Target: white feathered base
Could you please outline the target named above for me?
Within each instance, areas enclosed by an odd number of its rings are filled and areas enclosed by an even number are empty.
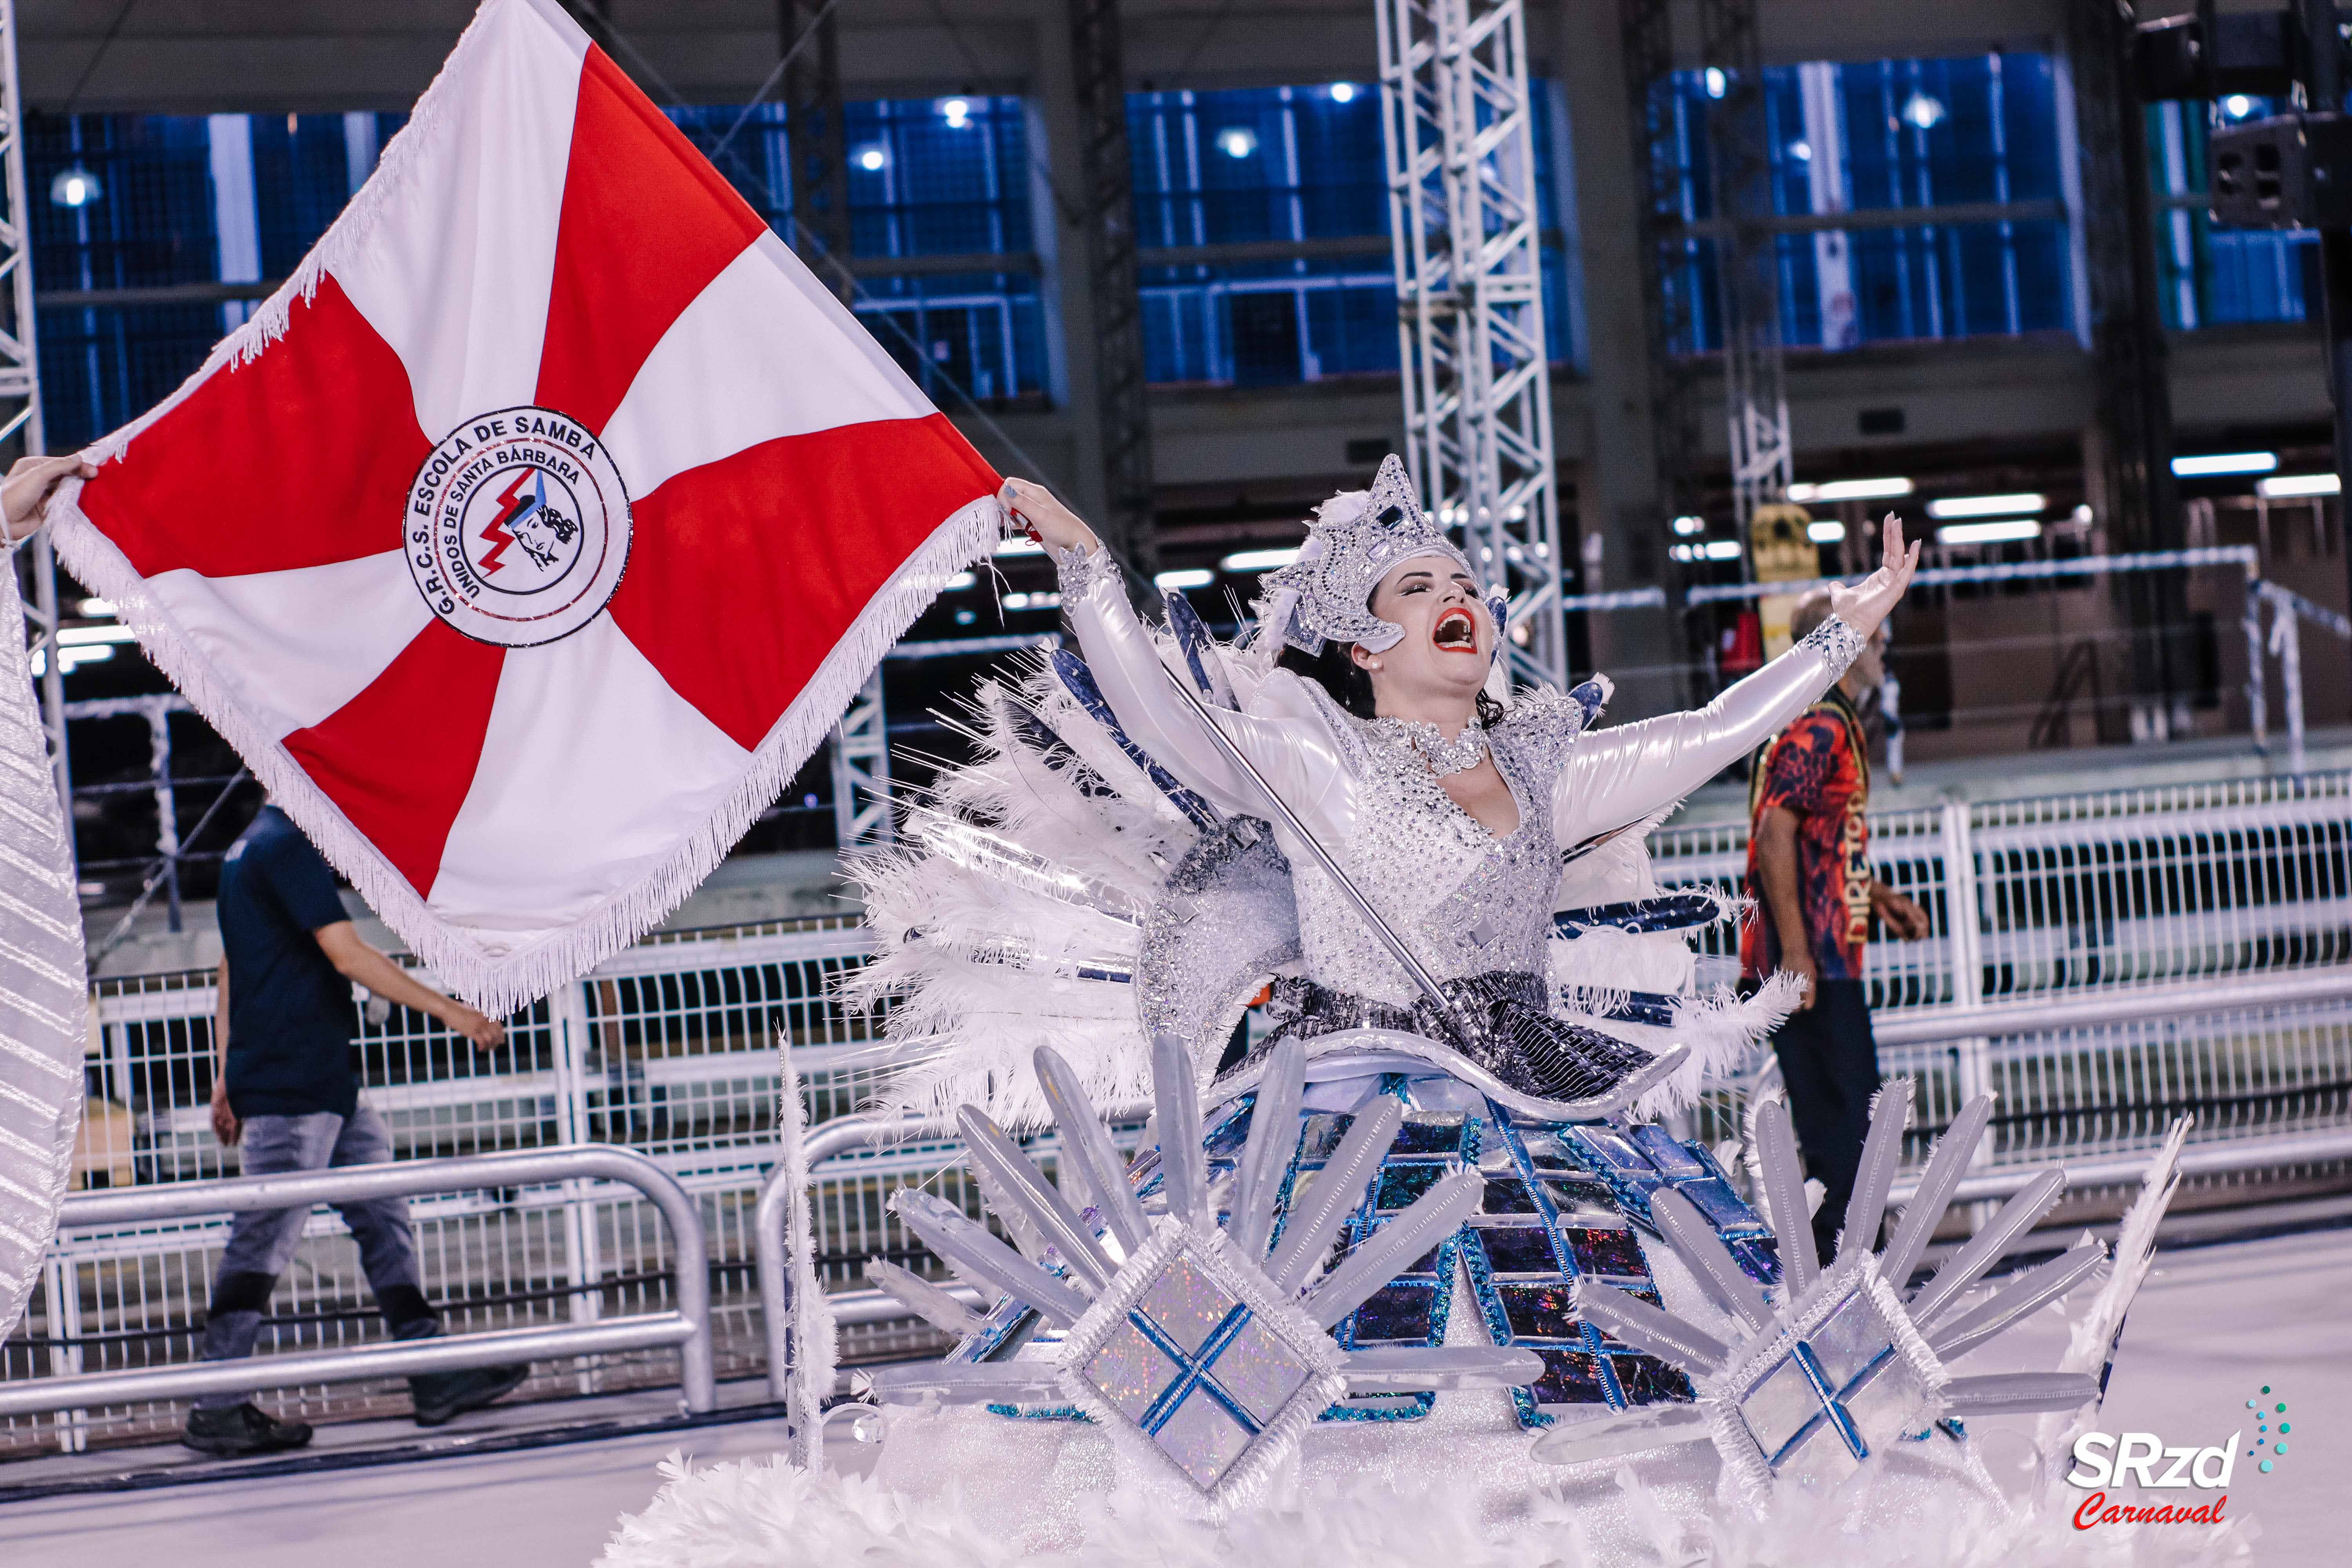
[[[835,1568],[847,1563],[929,1568],[1614,1568],[1704,1563],[1712,1568],[1809,1568],[1825,1563],[1937,1568],[2184,1568],[2250,1563],[2253,1529],[2236,1521],[2218,1528],[2123,1525],[2077,1532],[2066,1511],[2082,1495],[2060,1487],[2037,1508],[1960,1483],[1948,1466],[1891,1462],[1832,1495],[1783,1498],[1763,1517],[1714,1495],[1712,1450],[1696,1444],[1528,1483],[1507,1518],[1496,1518],[1478,1487],[1461,1484],[1457,1462],[1315,1467],[1284,1477],[1256,1505],[1217,1524],[1138,1489],[1108,1486],[1100,1434],[1062,1424],[1017,1423],[957,1411],[926,1420],[988,1420],[971,1438],[996,1448],[995,1465],[969,1467],[937,1489],[903,1489],[882,1477],[801,1470],[782,1458],[693,1468],[674,1453],[661,1469],[667,1483],[646,1511],[624,1521],[601,1561],[610,1568]],[[1037,1473],[1025,1462],[1047,1440],[1064,1449]]]
[[[692,1468],[674,1454],[663,1471],[668,1482],[646,1511],[624,1521],[602,1560],[611,1568],[827,1568],[862,1563],[901,1568],[1608,1568],[1706,1563],[1714,1568],[1815,1568],[1822,1563],[1956,1568],[2167,1568],[2247,1562],[2252,1527],[2116,1526],[2077,1532],[2068,1517],[2083,1495],[2051,1478],[2044,1496],[2005,1496],[1974,1456],[1941,1437],[1901,1445],[1831,1492],[1785,1488],[1760,1514],[1733,1495],[1709,1443],[1682,1443],[1622,1460],[1560,1468],[1538,1462],[1505,1393],[1449,1393],[1418,1423],[1318,1423],[1253,1503],[1216,1521],[1153,1468],[1132,1465],[1099,1427],[1069,1422],[1008,1420],[972,1407],[886,1410],[883,1441],[870,1477],[803,1470],[782,1458]],[[1449,1319],[1448,1344],[1482,1342],[1473,1312]]]

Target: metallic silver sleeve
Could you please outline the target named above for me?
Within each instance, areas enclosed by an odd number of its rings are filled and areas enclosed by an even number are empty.
[[[0,548],[0,566],[12,574],[0,585],[0,862],[7,868],[0,896],[0,1340],[11,1332],[41,1274],[45,1255],[68,1185],[84,1097],[83,1058],[89,1029],[84,940],[69,836],[33,699],[22,609],[8,552]]]
[[[1859,657],[1864,639],[1834,616],[1788,651],[1731,687],[1702,709],[1584,733],[1576,740],[1552,788],[1556,837],[1565,848],[1635,822],[1683,798],[1732,762],[1769,740],[1826,691]]]
[[[1098,687],[1131,738],[1184,783],[1226,811],[1263,816],[1268,812],[1255,787],[1219,752],[1198,714],[1172,690],[1150,634],[1135,615],[1107,550],[1051,552],[1060,574],[1063,606]],[[1309,713],[1273,715],[1220,710],[1216,721],[1314,830],[1341,833],[1351,823],[1353,793],[1349,773],[1333,740]]]

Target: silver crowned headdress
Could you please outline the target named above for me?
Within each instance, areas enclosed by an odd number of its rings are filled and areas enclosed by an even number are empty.
[[[1423,512],[1402,461],[1391,453],[1381,462],[1369,492],[1342,492],[1322,505],[1297,561],[1267,575],[1257,608],[1261,625],[1306,654],[1319,654],[1327,641],[1359,645],[1374,653],[1392,647],[1404,637],[1403,627],[1372,615],[1368,600],[1383,577],[1402,562],[1423,556],[1444,557],[1471,572],[1469,560]]]

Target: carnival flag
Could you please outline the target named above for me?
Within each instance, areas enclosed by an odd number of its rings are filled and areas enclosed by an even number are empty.
[[[793,776],[888,647],[957,569],[987,551],[998,530],[997,476],[700,154],[551,0],[487,0],[376,172],[292,278],[163,405],[90,449],[98,477],[63,488],[49,514],[59,552],[388,923],[459,994],[501,1013],[583,972],[674,910]]]

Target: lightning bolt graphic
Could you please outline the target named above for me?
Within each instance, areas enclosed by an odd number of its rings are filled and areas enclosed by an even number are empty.
[[[524,468],[498,498],[499,510],[477,537],[491,542],[493,547],[484,554],[478,565],[486,576],[499,570],[502,553],[516,542],[509,529],[544,504],[544,479],[532,469]],[[535,479],[539,481],[534,494],[527,498],[518,494],[526,483]]]

